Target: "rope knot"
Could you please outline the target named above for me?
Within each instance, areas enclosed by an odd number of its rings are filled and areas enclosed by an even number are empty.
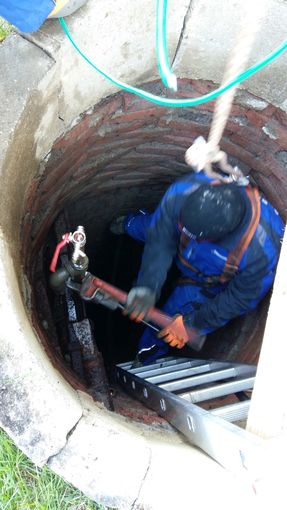
[[[228,163],[227,156],[225,152],[221,150],[219,146],[205,140],[202,136],[199,136],[185,153],[185,162],[195,170],[193,171],[199,172],[202,170],[210,177],[221,181],[227,183],[237,182],[241,185],[247,185],[249,181],[243,174],[241,170],[236,166],[234,167]],[[221,171],[227,175],[222,175],[212,169],[212,164],[217,163]]]

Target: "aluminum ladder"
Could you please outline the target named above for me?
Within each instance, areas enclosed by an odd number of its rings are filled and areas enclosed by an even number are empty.
[[[225,405],[221,405],[220,398],[231,396],[240,396],[253,388],[257,368],[253,365],[222,361],[172,357],[160,359],[149,365],[132,368],[132,361],[116,365],[116,377],[118,382],[128,393],[159,414],[185,435],[189,441],[200,448],[223,466],[233,471],[240,469],[254,470],[260,461],[262,446],[262,440],[233,423],[247,419],[250,399],[240,401],[235,397],[235,402]],[[200,405],[211,407],[211,409],[203,409]]]

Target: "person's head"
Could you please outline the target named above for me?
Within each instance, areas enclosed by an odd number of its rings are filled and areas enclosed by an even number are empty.
[[[201,186],[194,192],[187,196],[180,213],[180,222],[190,233],[200,240],[206,239],[216,241],[226,236],[236,229],[243,217],[245,212],[245,204],[244,199],[237,185],[230,184],[212,185],[207,184]]]

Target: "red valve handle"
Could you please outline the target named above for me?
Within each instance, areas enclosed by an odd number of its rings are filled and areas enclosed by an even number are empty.
[[[69,233],[65,233],[63,236],[62,240],[58,243],[55,249],[53,257],[50,264],[49,268],[51,272],[55,272],[60,252],[64,246],[68,244],[70,241],[70,235]]]

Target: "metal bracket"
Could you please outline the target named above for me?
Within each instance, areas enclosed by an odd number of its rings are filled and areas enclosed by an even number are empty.
[[[86,296],[82,291],[82,284],[75,282],[70,277],[66,283],[67,287],[79,293],[81,297],[84,301],[97,303],[103,305],[111,310],[115,310],[119,307],[119,303],[115,300],[108,296],[102,289],[96,288],[94,292],[91,296]]]

